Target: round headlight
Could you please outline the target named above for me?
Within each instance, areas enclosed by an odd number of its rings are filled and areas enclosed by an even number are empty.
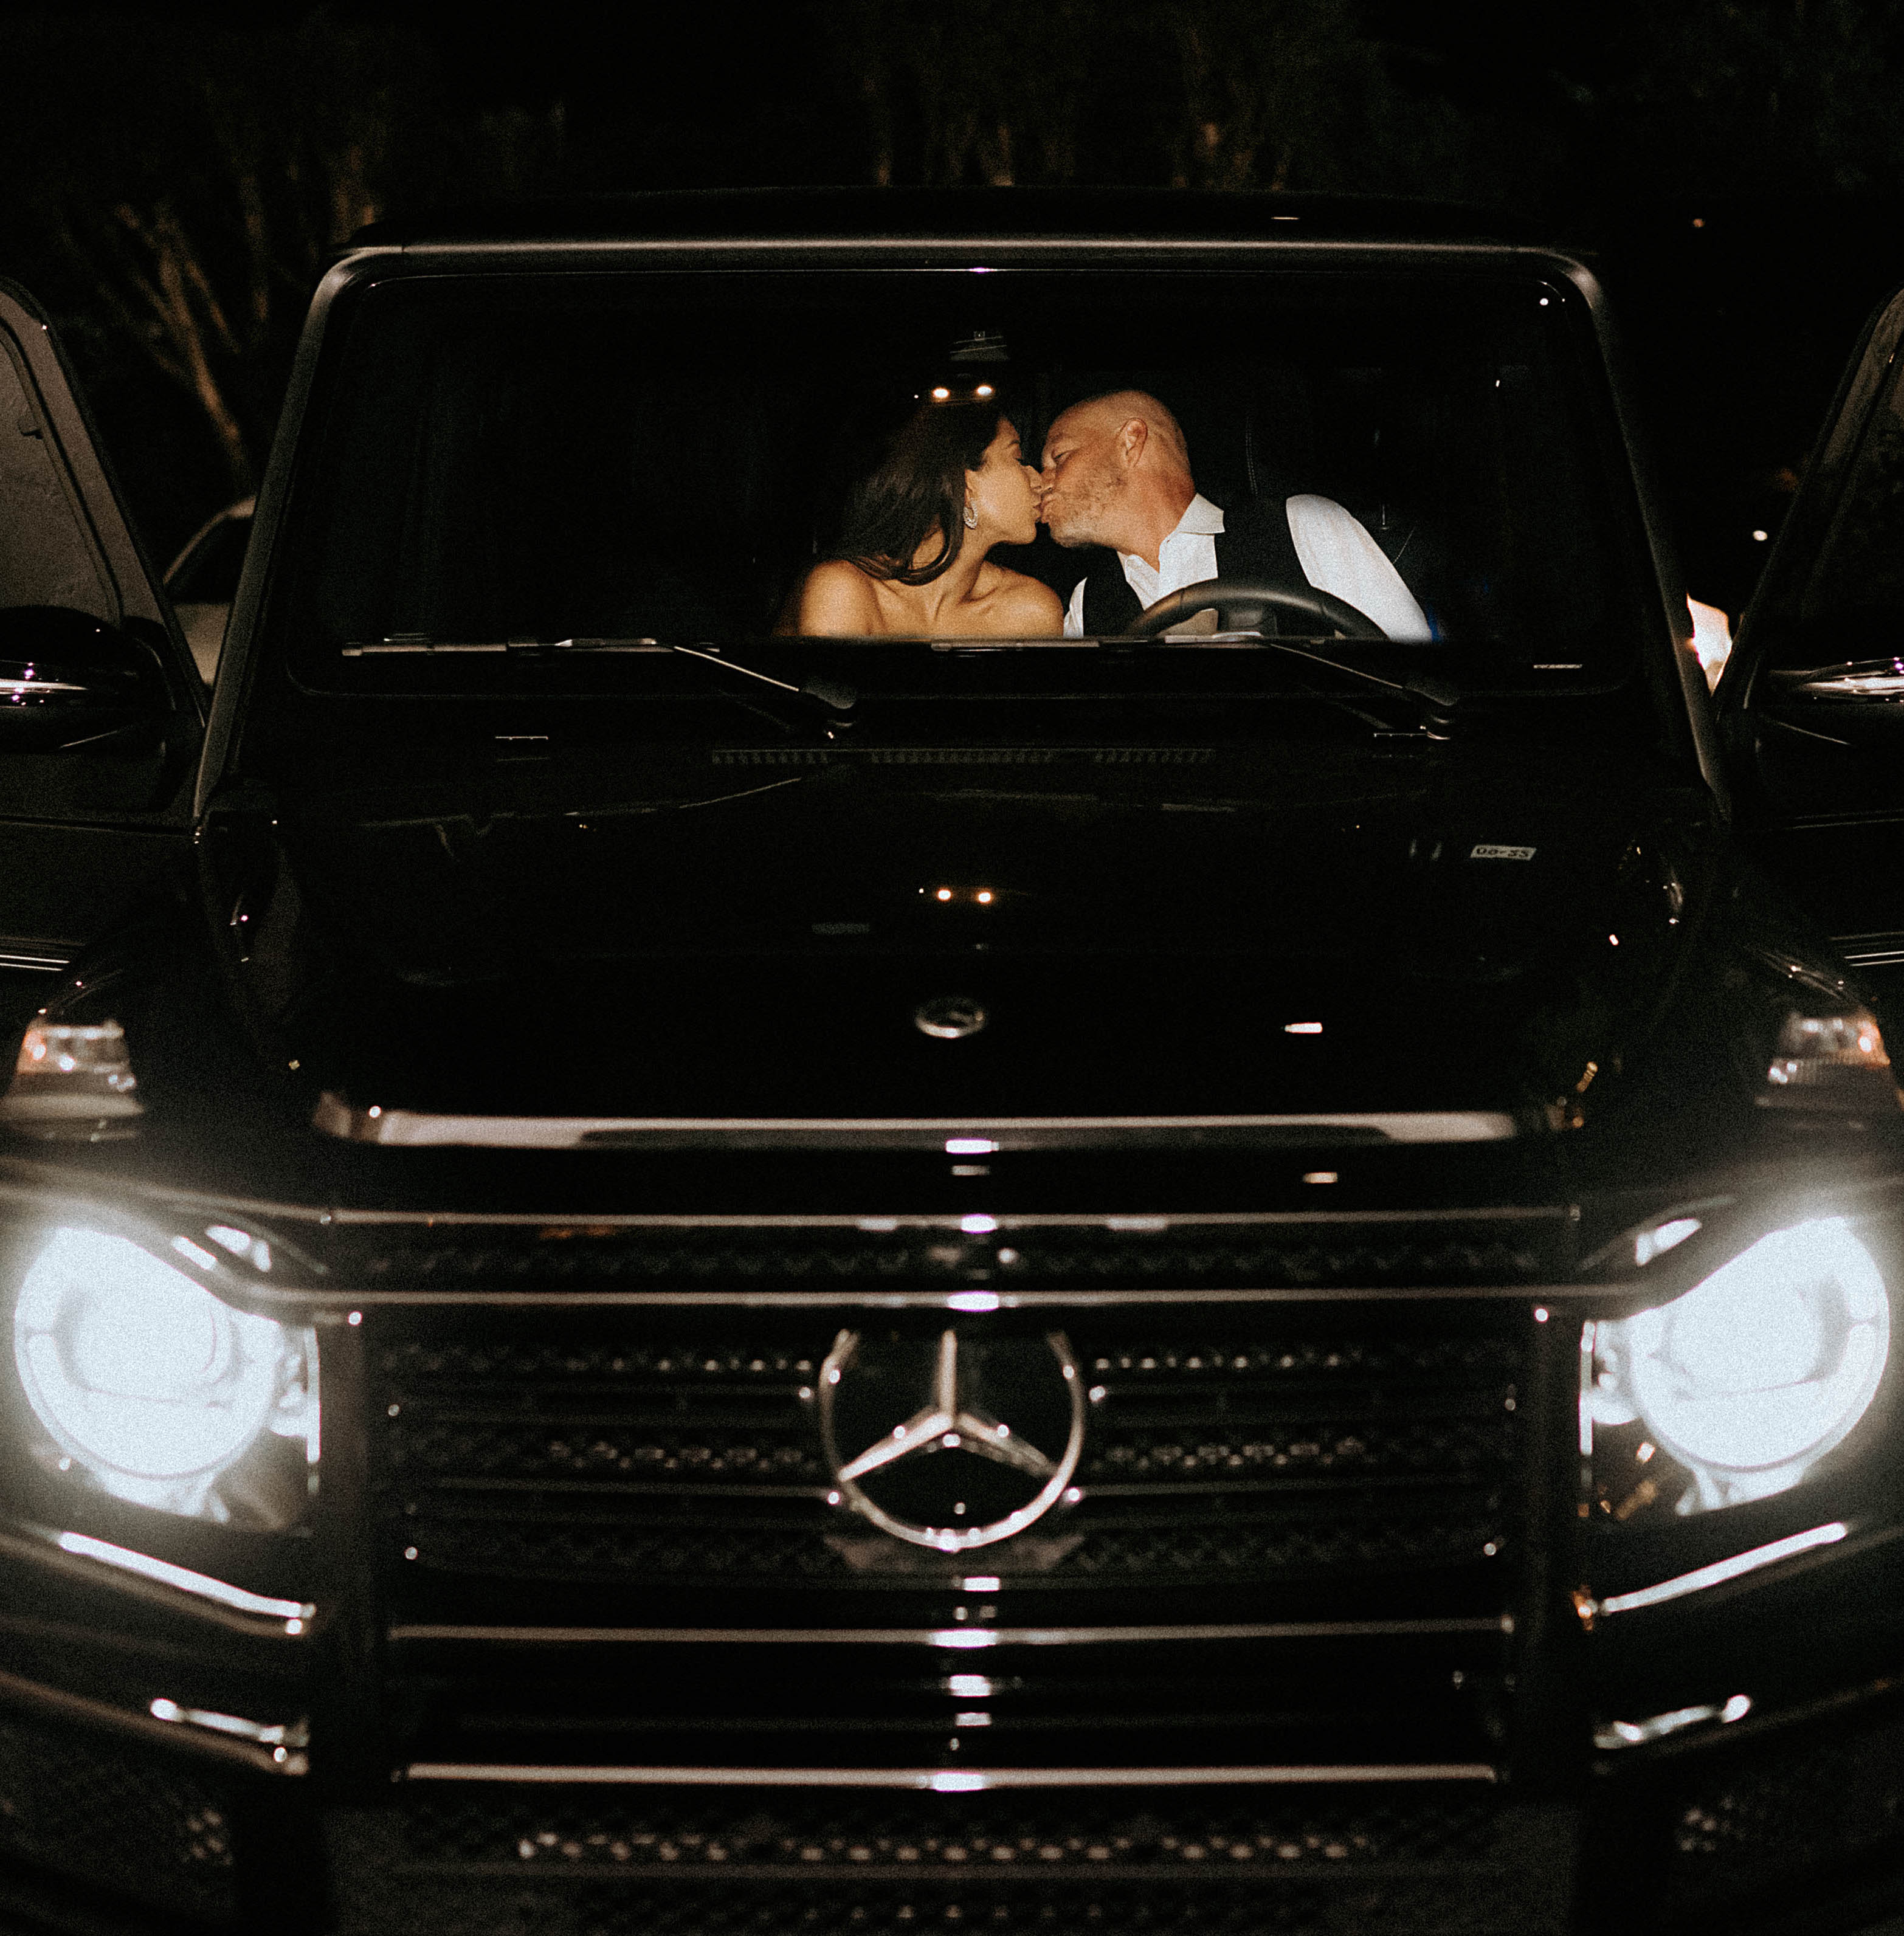
[[[1850,1432],[1872,1404],[1888,1356],[1889,1308],[1883,1278],[1869,1251],[1842,1219],[1819,1219],[1767,1236],[1672,1302],[1602,1329],[1603,1357],[1615,1373],[1623,1398],[1661,1446],[1727,1501],[1763,1496],[1790,1485]]]
[[[60,1449],[120,1495],[176,1511],[198,1511],[189,1500],[274,1426],[287,1400],[302,1398],[302,1354],[293,1336],[271,1319],[233,1309],[192,1279],[126,1238],[71,1227],[54,1232],[26,1273],[15,1306],[15,1360],[28,1403]]]

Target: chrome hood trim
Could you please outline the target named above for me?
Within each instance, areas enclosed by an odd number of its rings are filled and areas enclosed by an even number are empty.
[[[391,1147],[449,1146],[570,1150],[585,1148],[881,1149],[926,1151],[958,1155],[1029,1149],[1309,1146],[1344,1142],[1374,1144],[1447,1144],[1510,1140],[1519,1133],[1514,1117],[1503,1112],[1471,1111],[1204,1116],[1073,1116],[984,1118],[793,1118],[541,1117],[439,1114],[371,1106],[360,1108],[328,1091],[321,1097],[310,1119],[314,1129],[341,1139]]]
[[[1415,1781],[1497,1782],[1500,1777],[1492,1765],[1476,1763],[1079,1768],[764,1768],[419,1762],[407,1764],[402,1774],[410,1782],[460,1782],[600,1785],[892,1789],[952,1793],[1000,1789],[1332,1783]]]

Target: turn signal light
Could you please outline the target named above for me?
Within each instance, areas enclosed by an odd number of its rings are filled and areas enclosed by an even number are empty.
[[[0,1125],[50,1139],[90,1140],[131,1133],[130,1121],[142,1114],[123,1030],[114,1020],[88,1025],[56,1023],[41,1019],[29,1026],[23,1038],[11,1087],[0,1101]]]
[[[1854,1010],[1821,1017],[1790,1013],[1783,1024],[1759,1101],[1763,1106],[1816,1110],[1896,1109],[1904,1101],[1899,1094],[1878,1024],[1868,1012]]]

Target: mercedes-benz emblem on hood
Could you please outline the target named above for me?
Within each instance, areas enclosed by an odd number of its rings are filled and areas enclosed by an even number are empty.
[[[898,1538],[950,1553],[1008,1538],[1037,1521],[1062,1497],[1077,1464],[1084,1436],[1085,1399],[1076,1362],[1064,1336],[976,1337],[946,1329],[937,1336],[840,1333],[822,1368],[817,1403],[825,1453],[842,1502]]]
[[[974,1034],[985,1027],[989,1016],[982,1003],[964,997],[942,997],[923,1002],[914,1010],[914,1024],[923,1033],[938,1039],[958,1039]]]

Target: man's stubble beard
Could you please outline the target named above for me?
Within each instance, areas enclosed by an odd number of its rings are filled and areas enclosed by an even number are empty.
[[[1111,513],[1125,485],[1122,479],[1100,477],[1082,502],[1060,513],[1061,522],[1046,519],[1052,538],[1061,548],[1076,549],[1110,544],[1112,540],[1102,534],[1113,522]]]

